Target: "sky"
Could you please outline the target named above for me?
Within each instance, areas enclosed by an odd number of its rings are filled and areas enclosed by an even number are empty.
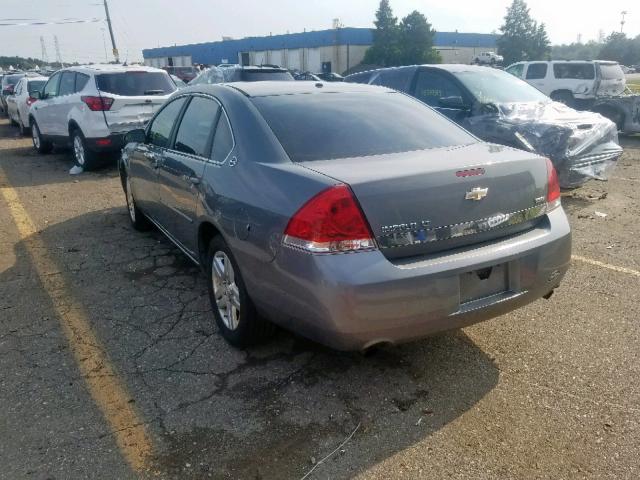
[[[333,18],[339,18],[343,25],[354,27],[372,27],[379,0],[108,0],[117,44],[122,59],[137,61],[142,59],[142,48],[216,41],[225,36],[236,38],[331,28]],[[40,37],[43,37],[49,60],[56,60],[54,37],[58,37],[59,49],[63,62],[98,62],[110,57],[111,48],[102,0],[1,0],[0,26],[0,56],[25,56],[42,58]],[[624,32],[631,36],[640,35],[640,7],[633,9],[638,0],[610,0],[596,8],[594,2],[586,0],[528,0],[533,19],[546,23],[552,44],[575,42],[580,34],[583,41],[597,39],[600,29],[607,35],[620,29],[621,11],[628,11]],[[511,0],[454,0],[447,2],[432,0],[390,0],[394,14],[401,18],[415,9],[425,14],[436,30],[487,33],[498,31]],[[82,24],[28,26],[5,26],[1,24],[40,21],[52,22],[70,18],[84,20],[99,19],[95,22]]]

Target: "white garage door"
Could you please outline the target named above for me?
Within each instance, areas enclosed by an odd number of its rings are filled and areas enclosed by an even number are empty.
[[[287,67],[291,70],[301,70],[300,57],[300,49],[291,49],[287,51]]]
[[[270,52],[270,58],[269,63],[275,65],[282,66],[283,64],[283,54],[282,50],[274,50]]]
[[[267,63],[266,56],[266,52],[264,51],[256,51],[254,54],[254,65],[258,66],[262,64]]]
[[[321,57],[319,48],[310,48],[306,50],[306,66],[305,70],[315,73],[321,71]]]

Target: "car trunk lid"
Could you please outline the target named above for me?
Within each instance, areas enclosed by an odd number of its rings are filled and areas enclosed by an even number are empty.
[[[544,159],[535,155],[501,146],[480,143],[451,149],[437,149],[386,155],[300,163],[305,167],[349,185],[353,191],[371,227],[379,247],[388,258],[398,258],[421,255],[487,241],[531,228],[546,212],[547,167]]]

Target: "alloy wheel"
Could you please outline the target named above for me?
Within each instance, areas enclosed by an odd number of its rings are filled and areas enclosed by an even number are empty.
[[[79,166],[84,166],[85,162],[85,154],[84,147],[82,139],[79,134],[75,134],[73,141],[73,146],[74,154],[76,161]]]
[[[218,251],[213,255],[212,264],[212,278],[214,295],[219,314],[225,326],[230,330],[234,330],[238,328],[241,310],[239,289],[235,281],[235,272],[231,261],[227,255],[222,251]]]

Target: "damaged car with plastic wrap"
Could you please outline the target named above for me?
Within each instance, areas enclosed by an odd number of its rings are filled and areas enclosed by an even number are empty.
[[[551,159],[558,173],[561,187],[566,188],[578,187],[590,179],[606,180],[623,152],[618,142],[617,127],[613,122],[597,113],[577,111],[563,104],[556,102],[525,82],[503,71],[485,67],[462,65],[426,65],[382,69],[350,75],[346,81],[386,86],[412,95],[484,140],[534,152]]]

